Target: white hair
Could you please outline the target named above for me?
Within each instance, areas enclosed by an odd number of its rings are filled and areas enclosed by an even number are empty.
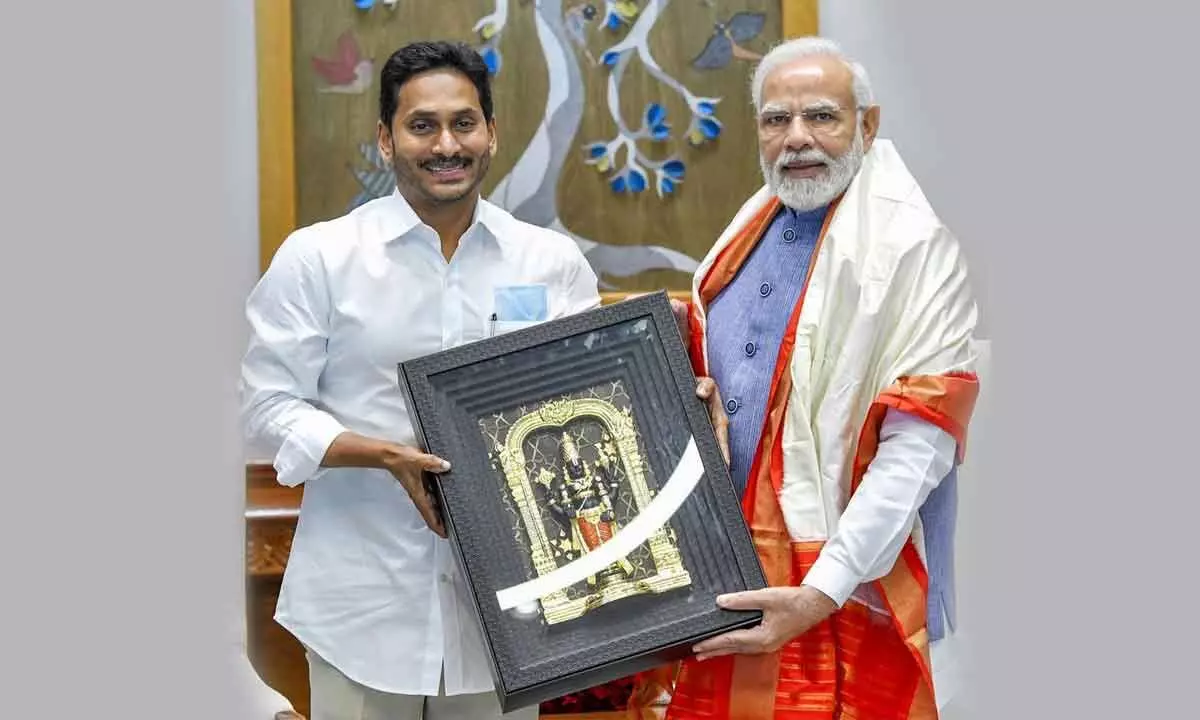
[[[845,54],[838,43],[830,39],[816,36],[809,36],[787,40],[771,49],[761,60],[753,75],[751,91],[753,104],[756,111],[762,111],[762,90],[767,76],[775,69],[805,57],[820,56],[834,57],[844,63],[852,73],[855,102],[861,111],[873,105],[874,101],[870,81],[866,70],[862,65]]]

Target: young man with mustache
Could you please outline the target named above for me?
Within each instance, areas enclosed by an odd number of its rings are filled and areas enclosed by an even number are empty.
[[[252,333],[242,372],[243,413],[250,442],[273,457],[279,483],[306,488],[274,618],[307,648],[312,720],[344,720],[537,717],[536,706],[501,716],[479,628],[465,586],[454,565],[442,522],[421,480],[422,472],[445,472],[449,463],[418,448],[395,374],[399,362],[509,330],[599,307],[596,275],[571,237],[520,221],[480,196],[480,187],[497,146],[488,67],[474,49],[455,43],[420,41],[395,51],[380,72],[378,143],[396,175],[396,192],[368,202],[343,216],[296,230],[284,241],[246,304]],[[720,424],[720,409],[712,381],[704,377],[696,388]]]
[[[865,71],[826,39],[806,38],[785,42],[764,57],[753,78],[760,156],[766,185],[745,203],[696,271],[691,305],[680,308],[697,374],[712,374],[724,397],[730,425],[731,472],[772,588],[718,598],[722,607],[763,609],[762,625],[699,642],[675,684],[669,718],[933,718],[952,692],[946,650],[953,621],[951,574],[955,471],[978,390],[973,343],[977,314],[959,244],[937,217],[890,142],[876,139],[880,116]]]

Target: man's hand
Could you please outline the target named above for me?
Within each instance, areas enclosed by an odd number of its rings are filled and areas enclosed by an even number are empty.
[[[729,465],[731,456],[730,452],[728,430],[729,423],[718,388],[714,380],[708,377],[703,377],[698,379],[696,395],[706,402],[709,414],[722,454],[727,465]]]
[[[408,493],[417,509],[431,530],[443,538],[447,536],[442,519],[433,498],[428,491],[424,481],[423,472],[439,473],[448,471],[450,466],[449,462],[439,457],[424,453],[415,448],[396,444],[385,448],[383,455],[383,465],[400,483]]]
[[[716,599],[720,607],[732,610],[763,610],[763,619],[761,624],[753,628],[734,631],[708,639],[692,647],[699,660],[731,654],[757,654],[773,652],[827,618],[838,609],[833,600],[816,589],[806,586],[794,587],[773,587],[721,596]]]
[[[442,458],[424,453],[415,448],[347,431],[337,436],[327,450],[321,464],[325,467],[362,467],[388,470],[405,489],[428,526],[441,537],[447,536],[434,500],[426,489],[422,472],[440,473],[450,470],[450,464]]]
[[[689,304],[674,298],[670,298],[670,303],[677,326],[685,347],[687,347],[690,341]]]

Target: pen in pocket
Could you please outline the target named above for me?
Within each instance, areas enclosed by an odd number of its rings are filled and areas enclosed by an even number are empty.
[[[488,338],[494,337],[495,325],[498,318],[497,313],[493,312],[489,318],[488,333]]]

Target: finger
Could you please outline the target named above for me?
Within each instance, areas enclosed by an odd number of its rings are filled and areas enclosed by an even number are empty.
[[[719,447],[726,464],[729,465],[731,461],[731,455],[728,430],[729,424],[728,420],[723,411],[719,407],[713,411],[712,422],[713,427]]]
[[[449,462],[444,459],[434,455],[424,454],[417,458],[421,468],[428,471],[439,473],[449,471],[451,466]]]
[[[748,654],[760,652],[764,646],[765,632],[760,626],[752,629],[738,630],[723,634],[703,641],[693,646],[693,652],[703,659],[731,654]]]
[[[676,298],[670,298],[670,304],[673,314],[678,318],[687,319],[689,312],[689,304]]]
[[[690,330],[689,313],[689,305],[679,300],[672,298],[670,301],[671,307],[679,332],[685,343],[689,340]]]
[[[713,394],[716,389],[716,384],[710,377],[703,377],[698,379],[696,390],[697,396],[703,399],[708,400]]]
[[[440,514],[437,510],[432,497],[426,489],[420,477],[415,478],[411,475],[405,475],[402,479],[402,483],[419,513],[428,526],[437,534],[442,537],[447,537]]]
[[[772,587],[763,589],[724,594],[717,596],[716,602],[719,607],[729,610],[762,610],[770,605],[774,595]]]
[[[729,425],[728,417],[725,412],[720,392],[714,380],[710,378],[703,378],[700,384],[707,384],[711,396],[708,400],[710,417],[722,456],[728,466],[731,460],[731,454],[728,429]],[[700,386],[696,389],[699,395]]]
[[[429,500],[427,495],[424,495],[422,501],[414,501],[422,517],[431,530],[444,539],[447,535],[439,514]]]

